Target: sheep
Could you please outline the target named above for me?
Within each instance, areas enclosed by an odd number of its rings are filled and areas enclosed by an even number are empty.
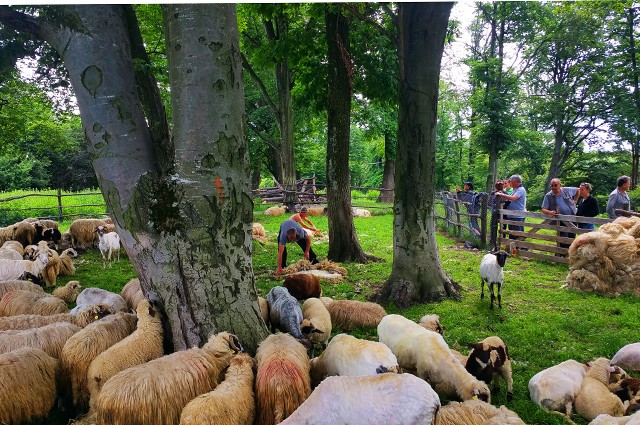
[[[253,368],[254,360],[247,354],[241,353],[231,359],[229,367],[225,374],[225,380],[211,392],[199,396],[190,401],[183,409],[180,416],[180,425],[216,424],[221,425],[249,425],[253,424],[255,413],[254,377]]]
[[[1,248],[5,249],[3,248],[11,249],[17,252],[21,255],[21,259],[23,259],[22,255],[24,254],[24,249],[23,245],[19,242],[14,240],[8,240],[3,243],[1,247]]]
[[[259,242],[263,243],[268,240],[264,226],[259,223],[255,222],[253,223],[252,224],[252,239],[256,240]]]
[[[106,226],[105,220],[95,219],[76,219],[71,224],[69,228],[70,244],[73,249],[97,246],[99,240],[95,228],[99,226]]]
[[[301,332],[300,326],[303,320],[302,311],[298,302],[294,297],[289,294],[287,288],[283,287],[274,287],[269,292],[266,298],[270,308],[270,321],[272,333],[276,328],[283,332],[287,332],[302,343],[310,353],[313,348],[311,341]]]
[[[494,289],[494,285],[497,285],[498,289],[498,305],[501,309],[501,292],[504,279],[504,273],[503,269],[508,255],[505,251],[502,250],[484,255],[480,264],[481,288],[481,300],[484,299],[484,285],[486,281],[491,294],[491,300],[490,309],[493,309],[494,299],[495,301]]]
[[[0,331],[0,353],[6,353],[24,347],[40,348],[52,357],[58,359],[65,343],[72,335],[81,329],[80,327],[68,322],[56,322],[40,327],[21,330],[10,330]]]
[[[269,305],[267,301],[267,300],[262,297],[258,296],[258,300],[261,313],[261,316],[268,328],[270,324],[270,316]]]
[[[87,410],[89,402],[89,392],[87,380],[87,372],[92,361],[102,352],[131,334],[136,329],[136,315],[128,313],[116,313],[89,324],[68,339],[63,348],[60,356],[63,387],[61,393],[64,402],[69,406],[74,406],[79,410]]]
[[[40,273],[47,287],[52,287],[56,285],[57,277],[60,272],[61,264],[58,253],[55,250],[47,248],[49,251],[49,259],[45,267]]]
[[[0,354],[0,398],[0,424],[12,424],[31,423],[46,418],[53,407],[56,399],[56,378],[59,371],[59,362],[40,349],[28,347],[24,347],[8,353]]]
[[[14,242],[18,244],[20,244],[16,241],[8,241],[1,247],[0,248],[0,258],[2,259],[15,260],[23,260],[23,256],[20,253],[20,252],[15,249],[8,247],[4,246],[9,242]]]
[[[49,315],[70,312],[65,302],[59,298],[45,293],[41,293],[22,290],[15,290],[4,295],[0,302],[0,316],[10,316],[22,314],[32,314]]]
[[[71,310],[71,314],[77,314],[92,304],[107,304],[116,312],[121,311],[125,312],[129,311],[128,305],[124,298],[118,294],[96,287],[91,287],[83,290],[78,296],[76,300],[76,306]]]
[[[68,303],[72,303],[76,300],[82,289],[82,287],[78,280],[74,280],[67,282],[66,286],[56,288],[51,294],[63,300]]]
[[[72,248],[68,248],[62,252],[59,256],[60,264],[60,270],[59,274],[66,275],[71,275],[75,274],[75,267],[72,259],[77,257],[78,253],[74,250]]]
[[[5,244],[3,243],[9,240],[13,240],[14,229],[14,225],[4,227],[0,227],[0,243]]]
[[[619,350],[611,359],[611,365],[617,365],[627,370],[634,372],[640,372],[640,342],[639,342],[626,345]]]
[[[36,228],[33,223],[22,221],[14,225],[14,230],[12,239],[18,241],[24,246],[34,244],[34,240],[36,235]]]
[[[174,425],[179,423],[181,412],[188,403],[196,397],[212,390],[216,387],[222,371],[228,366],[232,357],[243,350],[236,336],[224,331],[213,337],[201,348],[193,348],[161,357],[144,364],[134,366],[117,374],[106,382],[96,400],[92,401],[98,424],[123,425]]]
[[[439,315],[435,314],[426,314],[419,320],[418,324],[426,329],[436,332],[443,335],[446,328],[440,323],[439,319]]]
[[[365,209],[361,208],[352,207],[353,215],[355,217],[370,217],[372,216],[371,212]]]
[[[36,276],[38,276],[48,263],[50,255],[48,247],[44,244],[38,246],[37,258],[33,261],[25,260],[14,260],[0,259],[0,280],[6,280],[17,279],[26,272],[28,272]]]
[[[327,376],[366,376],[389,372],[394,373],[401,373],[397,358],[385,344],[378,342],[359,339],[347,334],[338,334],[332,338],[327,347],[320,356],[311,359],[310,363],[312,383],[316,385]]]
[[[636,411],[640,408],[640,379],[634,378],[625,378],[619,380],[608,386],[609,390],[617,395],[625,405],[627,408],[625,414],[628,415]]]
[[[320,216],[327,213],[327,207],[324,207],[320,205],[315,205],[307,208],[307,211],[308,215],[313,217]]]
[[[415,425],[432,424],[440,406],[440,401],[437,395],[427,382],[409,374],[382,374],[374,376],[334,376],[326,378],[311,394],[308,398],[290,417],[283,421],[280,425],[312,425],[343,424],[356,425],[389,424]]]
[[[607,414],[602,414],[597,416],[594,420],[589,423],[589,425],[640,425],[640,413],[636,413],[629,416],[617,417],[613,417]]]
[[[386,344],[396,356],[401,367],[409,369],[415,369],[417,376],[426,380],[438,391],[440,385],[443,392],[446,387],[453,391],[460,399],[465,400],[477,397],[484,401],[490,402],[490,392],[488,386],[468,373],[460,362],[453,354],[440,334],[426,329],[401,315],[387,315],[382,319],[377,329],[380,342]]]
[[[272,216],[280,216],[289,211],[289,208],[286,206],[273,206],[268,208],[267,208],[264,213],[265,215]]]
[[[28,245],[24,247],[23,252],[23,259],[32,261],[36,259],[37,258],[38,246],[36,245]]]
[[[575,400],[575,408],[577,413],[586,419],[590,421],[600,414],[608,414],[612,416],[623,416],[625,413],[625,408],[619,397],[609,391],[607,386],[610,381],[610,376],[614,369],[610,364],[609,360],[605,358],[599,358],[589,364],[589,368],[583,380],[579,391]]]
[[[131,310],[135,310],[139,302],[143,299],[146,299],[141,289],[140,282],[139,278],[135,278],[126,283],[119,294],[126,302],[128,306]]]
[[[119,262],[120,244],[120,236],[115,232],[107,232],[105,226],[98,226],[94,229],[99,238],[99,247],[103,260],[103,268],[107,267],[105,262],[109,261],[109,267],[112,267],[112,255],[114,256],[117,262]]]
[[[43,294],[45,293],[44,289],[40,286],[31,282],[23,280],[8,280],[0,282],[0,300],[7,293],[16,290],[24,290]]]
[[[479,400],[468,400],[461,403],[453,401],[440,408],[436,415],[434,425],[525,425],[518,415],[504,406],[497,407]]]
[[[341,329],[345,331],[350,331],[357,327],[374,328],[378,326],[380,322],[387,314],[383,307],[378,304],[371,302],[363,302],[355,300],[333,300],[327,297],[322,297],[321,300],[329,312],[331,317],[333,327]]]
[[[499,389],[499,378],[501,377],[505,380],[507,387],[507,401],[511,401],[513,397],[513,380],[512,375],[511,362],[507,346],[502,339],[496,336],[491,336],[475,344],[469,344],[469,348],[472,348],[467,360],[465,368],[472,375],[488,384],[493,380],[493,390]]]
[[[146,300],[140,302],[136,311],[138,319],[137,328],[133,333],[98,355],[91,363],[87,371],[88,386],[92,402],[99,393],[104,384],[113,376],[119,372],[130,367],[148,362],[163,356],[163,330],[160,312]]]
[[[113,313],[109,306],[97,304],[93,306],[82,313],[74,316],[68,313],[63,313],[51,315],[20,315],[4,317],[0,317],[0,331],[7,330],[21,330],[40,327],[57,322],[68,322],[82,328],[93,322]]]
[[[274,335],[270,335],[259,344],[255,358],[257,362],[257,371],[255,384],[256,402],[256,423],[263,425],[273,425],[279,423],[294,412],[309,396],[311,392],[309,369],[309,363],[305,349],[298,341],[288,334],[279,333]]]
[[[329,337],[330,339],[332,328],[330,314],[322,302],[316,298],[309,298],[303,303],[302,308],[303,320],[301,324],[301,329],[302,333],[308,336],[312,343],[320,344],[326,347]]]
[[[570,418],[572,414],[573,407],[573,403],[580,390],[582,382],[587,372],[587,366],[574,360],[568,360],[539,372],[532,377],[528,384],[529,393],[532,401],[539,406],[547,410],[560,412]]]
[[[288,276],[284,279],[283,286],[288,289],[289,293],[298,300],[304,300],[311,297],[319,298],[322,294],[322,289],[319,278],[317,276],[309,274],[293,274]]]

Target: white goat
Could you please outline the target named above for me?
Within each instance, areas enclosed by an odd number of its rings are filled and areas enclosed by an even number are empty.
[[[107,267],[106,266],[106,261],[109,261],[109,266],[112,266],[111,258],[112,254],[113,254],[119,263],[120,243],[120,239],[119,235],[115,232],[108,232],[105,226],[97,226],[94,231],[98,234],[99,240],[99,248],[102,255],[103,261],[103,268]]]
[[[481,299],[484,299],[484,285],[486,281],[491,294],[491,300],[490,309],[493,309],[493,304],[495,299],[494,290],[494,285],[498,285],[498,305],[501,309],[501,293],[504,276],[503,268],[505,264],[508,255],[505,251],[501,250],[496,252],[487,254],[482,258],[480,266],[481,286]]]

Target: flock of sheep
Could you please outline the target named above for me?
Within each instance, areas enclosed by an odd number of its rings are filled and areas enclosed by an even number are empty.
[[[218,424],[387,424],[484,425],[525,424],[511,409],[491,405],[491,396],[504,380],[508,402],[513,399],[512,360],[506,343],[496,335],[470,345],[466,355],[449,347],[442,336],[444,329],[437,315],[426,315],[417,322],[386,311],[380,304],[350,300],[336,300],[323,296],[321,280],[314,274],[294,273],[300,267],[293,264],[283,282],[258,299],[262,317],[272,332],[259,346],[254,357],[246,353],[237,337],[225,331],[210,336],[205,346],[165,355],[163,348],[164,333],[158,308],[144,297],[138,278],[127,283],[118,295],[98,288],[82,288],[78,281],[71,281],[48,294],[34,282],[15,279],[0,283],[0,423],[14,425],[45,419],[55,405],[76,417],[75,424],[133,425]],[[569,421],[573,411],[596,424],[640,424],[640,380],[628,377],[625,371],[640,372],[640,343],[624,347],[610,360],[602,358],[583,364],[570,360],[540,372],[529,380],[530,399],[542,408],[564,415]],[[84,233],[79,225],[56,240],[36,240],[35,252],[48,257],[45,266],[54,260],[47,242],[61,249],[65,242],[76,248],[99,246],[106,264],[113,249],[102,242],[111,224],[87,221]],[[498,285],[498,307],[504,262],[499,255],[488,254],[481,273],[489,285],[494,304],[493,285]],[[377,329],[378,341],[363,340],[342,332],[360,328]],[[43,270],[25,269],[19,277],[45,282]],[[455,400],[443,405],[440,399]]]

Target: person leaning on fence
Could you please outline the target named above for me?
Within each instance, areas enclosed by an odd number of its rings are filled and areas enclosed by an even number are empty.
[[[276,274],[280,274],[286,265],[287,255],[286,244],[292,242],[296,242],[302,249],[304,253],[304,258],[314,264],[318,264],[317,256],[311,248],[311,241],[310,237],[296,221],[289,219],[280,224],[278,236],[278,243],[277,266]]]
[[[620,176],[617,181],[617,188],[610,193],[608,200],[606,209],[608,218],[613,219],[617,218],[618,216],[615,212],[616,209],[627,210],[631,210],[631,204],[629,196],[627,192],[629,190],[631,183],[631,178],[627,176]]]
[[[512,196],[505,193],[496,193],[496,196],[502,197],[504,199],[510,201],[509,206],[506,208],[511,211],[526,211],[526,191],[522,184],[522,179],[520,175],[515,174],[509,178],[509,182],[514,190]],[[526,217],[515,215],[510,215],[505,218],[511,221],[517,221],[524,222]],[[508,229],[511,231],[524,231],[524,226],[509,224]],[[512,235],[509,235],[509,239],[521,239],[523,238]]]
[[[492,207],[492,211],[490,223],[490,246],[492,249],[497,248],[497,235],[499,214],[498,210],[506,208],[510,202],[502,197],[495,195],[498,193],[504,193],[504,184],[502,180],[498,180],[494,185],[494,190],[489,194],[488,206]]]
[[[577,212],[576,201],[579,195],[577,187],[563,187],[559,178],[553,178],[550,184],[551,190],[544,195],[541,211],[545,214],[555,218],[558,215],[576,215]],[[558,232],[559,237],[575,238],[575,234],[570,232]],[[560,243],[559,246],[567,249],[571,244]],[[557,226],[568,226],[563,222],[558,220]]]
[[[465,203],[467,210],[469,214],[477,214],[475,206],[475,199],[476,195],[473,190],[473,183],[469,181],[463,183],[463,190],[456,186],[456,195],[461,201]],[[471,228],[478,232],[479,232],[479,226],[478,221],[476,216],[470,216]]]
[[[599,207],[596,198],[591,195],[592,186],[588,183],[584,182],[579,185],[579,192],[580,200],[577,207],[577,216],[594,217],[599,214]],[[578,223],[579,228],[594,230],[594,223]]]

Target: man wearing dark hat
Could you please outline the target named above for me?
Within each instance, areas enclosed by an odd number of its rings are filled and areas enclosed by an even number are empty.
[[[296,221],[299,224],[305,229],[307,229],[313,232],[317,232],[317,229],[310,219],[307,218],[308,212],[307,207],[302,207],[299,213],[294,214],[288,219]]]
[[[458,199],[464,202],[469,213],[471,214],[475,213],[474,204],[475,193],[473,191],[473,184],[470,180],[463,183],[463,190],[456,186],[456,192]],[[471,222],[471,227],[477,231],[479,231],[479,227],[477,217],[473,216],[469,218]]]

